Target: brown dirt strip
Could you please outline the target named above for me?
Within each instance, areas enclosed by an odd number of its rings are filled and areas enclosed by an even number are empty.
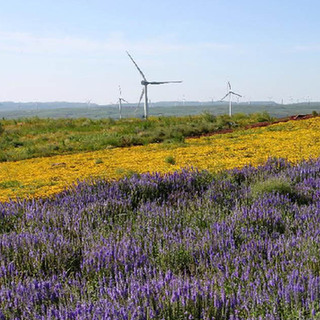
[[[283,122],[286,122],[294,120],[302,120],[311,118],[316,117],[311,114],[304,115],[298,114],[300,115],[294,115],[289,117],[281,118],[280,118],[273,122],[267,122],[269,121],[263,122],[255,123],[244,127],[245,130],[253,128],[265,127],[271,125]],[[204,136],[210,136],[214,135],[221,134],[231,133],[235,131],[235,129],[222,129],[217,131],[204,134],[197,136],[187,137],[190,138],[198,138]]]

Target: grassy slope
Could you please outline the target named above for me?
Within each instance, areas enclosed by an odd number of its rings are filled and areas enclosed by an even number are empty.
[[[151,118],[146,121],[139,119],[128,119],[122,120],[102,119],[98,120],[84,119],[46,119],[32,118],[20,120],[0,120],[0,162],[21,160],[30,158],[97,150],[113,147],[122,147],[159,142],[183,142],[185,137],[195,136],[214,132],[222,129],[233,128],[240,128],[253,123],[264,121],[274,121],[267,113],[260,113],[248,115],[236,114],[231,118],[227,116],[220,116],[216,117],[209,113],[205,113],[199,116],[175,117],[163,117]]]

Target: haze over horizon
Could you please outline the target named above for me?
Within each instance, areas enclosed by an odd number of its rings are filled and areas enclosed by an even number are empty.
[[[289,103],[320,100],[318,86],[320,41],[318,40],[320,3],[314,0],[304,1],[290,0],[261,2],[250,0],[238,1],[234,0],[226,1],[217,0],[205,1],[174,1],[164,0],[160,2],[140,1],[136,2],[130,1],[115,2],[98,0],[70,0],[66,1],[32,0],[26,2],[15,0],[9,2],[0,0],[0,58],[2,63],[0,82],[0,101],[71,101],[84,102],[91,99],[93,103],[104,104],[115,103],[118,98],[118,85],[121,85],[123,97],[130,102],[138,101],[142,87],[140,75],[126,54],[127,49],[150,81],[183,80],[183,84],[172,84],[157,86],[149,86],[149,97],[152,101],[187,100],[203,101],[218,100],[225,95],[227,88],[226,83],[230,81],[234,90],[244,96],[241,101],[263,100]]]

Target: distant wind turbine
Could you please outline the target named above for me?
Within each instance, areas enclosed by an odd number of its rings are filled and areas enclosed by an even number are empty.
[[[89,108],[91,103],[92,99],[90,99],[86,101],[87,107],[88,108]]]
[[[127,101],[123,98],[122,97],[122,93],[120,85],[119,86],[119,97],[118,101],[119,107],[119,116],[121,120],[122,118],[122,102],[124,102],[128,103],[128,101]]]
[[[142,90],[141,96],[140,97],[138,107],[144,95],[144,118],[146,119],[148,118],[148,114],[149,108],[148,102],[147,87],[149,84],[154,85],[158,85],[170,83],[180,83],[183,81],[160,81],[162,82],[155,81],[149,82],[137,64],[127,50],[126,52],[132,61],[137,69],[141,75],[143,79],[141,82],[141,85],[145,86],[144,87]]]
[[[186,100],[185,95],[183,95],[182,98],[183,106],[185,106]]]
[[[238,96],[239,97],[243,97],[240,94],[236,93],[231,90],[231,85],[229,81],[227,85],[227,89],[228,93],[220,100],[222,101],[227,97],[229,96],[229,116],[232,116],[232,95]]]

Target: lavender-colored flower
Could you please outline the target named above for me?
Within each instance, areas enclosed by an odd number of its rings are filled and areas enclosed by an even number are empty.
[[[0,319],[217,319],[291,319],[299,316],[308,319],[319,317],[320,281],[320,159],[306,161],[293,165],[282,159],[270,159],[264,166],[236,169],[216,175],[191,169],[164,175],[146,174],[116,181],[101,180],[81,182],[51,199],[19,200],[0,204]],[[258,194],[253,192],[256,185],[265,181],[290,181],[290,192],[283,192],[278,187]]]

